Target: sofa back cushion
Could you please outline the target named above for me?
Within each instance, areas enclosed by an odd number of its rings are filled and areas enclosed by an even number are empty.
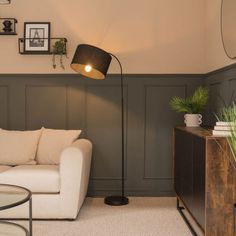
[[[36,164],[35,158],[38,144],[41,133],[41,130],[29,131],[12,131],[0,129],[0,165],[13,165],[32,164]]]
[[[81,130],[65,130],[49,129],[43,128],[42,134],[39,143],[37,153],[36,160],[38,164],[47,165],[58,165],[60,162],[60,157],[61,153],[64,149],[72,144],[79,136],[81,132]]]

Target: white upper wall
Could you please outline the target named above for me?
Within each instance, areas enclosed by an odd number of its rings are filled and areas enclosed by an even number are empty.
[[[17,28],[18,36],[0,36],[0,73],[73,73],[69,66],[77,44],[86,43],[95,45],[115,54],[120,58],[124,68],[124,73],[202,73],[207,70],[205,61],[206,57],[205,52],[205,20],[206,0],[148,0],[144,1],[138,0],[72,0],[68,1],[52,0],[13,0],[10,5],[0,5],[0,17],[15,17],[18,21]],[[18,37],[23,37],[23,23],[32,21],[51,21],[51,37],[64,37],[68,38],[68,53],[69,59],[66,59],[66,70],[56,69],[52,68],[51,56],[40,56],[36,55],[32,56],[20,55],[18,52]],[[218,20],[214,19],[218,17],[217,6],[214,2],[221,0],[208,0],[208,5],[212,4],[213,9],[208,8],[210,14],[208,27],[212,27],[207,38],[208,51],[209,55],[207,56],[209,69],[215,68],[229,62],[222,52],[217,52],[217,56],[224,57],[223,61],[213,61],[217,47],[222,47],[219,42],[213,42],[217,34],[216,30]],[[109,73],[118,73],[118,67],[116,63],[112,63]]]
[[[236,62],[236,61],[229,58],[227,56],[224,50],[221,38],[221,29],[220,25],[221,25],[220,19],[221,13],[221,0],[207,0],[206,11],[206,68],[207,72],[214,71],[212,70],[218,69]]]

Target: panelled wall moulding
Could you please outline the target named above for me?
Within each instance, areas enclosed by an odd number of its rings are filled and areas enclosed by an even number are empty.
[[[101,81],[94,81],[75,75],[65,74],[55,75],[39,75],[22,74],[20,75],[0,75],[0,123],[2,128],[17,130],[37,129],[43,126],[51,128],[74,129],[82,129],[82,137],[89,138],[94,144],[91,174],[88,195],[93,196],[104,196],[108,194],[116,194],[120,186],[120,147],[121,143],[120,130],[120,108],[119,75],[108,75],[108,79]],[[126,176],[125,185],[126,191],[129,195],[164,196],[173,196],[173,177],[170,171],[172,167],[172,158],[171,151],[163,147],[172,148],[171,132],[177,122],[182,123],[182,115],[174,113],[168,105],[170,97],[174,95],[183,95],[191,93],[196,87],[202,83],[202,76],[196,75],[125,75],[126,129]],[[147,144],[150,149],[147,153]],[[166,166],[162,170],[160,166]],[[169,119],[166,117],[174,117]]]

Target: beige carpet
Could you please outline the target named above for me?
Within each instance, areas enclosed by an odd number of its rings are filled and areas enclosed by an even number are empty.
[[[122,207],[113,207],[105,205],[102,198],[87,198],[80,212],[76,221],[33,221],[33,228],[34,236],[191,236],[190,232],[176,209],[176,198],[148,198],[138,197],[136,198],[130,198],[130,204]],[[19,223],[25,224],[25,222],[18,222]]]

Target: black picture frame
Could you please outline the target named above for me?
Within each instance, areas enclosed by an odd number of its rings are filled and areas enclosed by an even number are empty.
[[[0,35],[14,35],[18,34],[16,32],[16,26],[17,20],[14,18],[0,18]]]
[[[50,30],[51,26],[50,22],[24,22],[24,52],[28,54],[45,54],[50,53]]]

